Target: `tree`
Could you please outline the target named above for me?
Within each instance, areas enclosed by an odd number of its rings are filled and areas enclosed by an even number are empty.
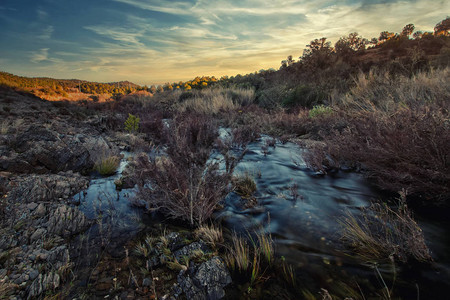
[[[391,39],[391,38],[395,37],[395,34],[392,32],[384,31],[380,33],[379,41],[382,42],[384,42]]]
[[[321,37],[323,38],[312,40],[309,45],[306,45],[307,49],[305,49],[301,58],[304,64],[309,65],[313,67],[323,68],[329,65],[331,57],[333,53],[333,49],[331,46],[331,42],[327,41],[325,37]]]
[[[291,66],[295,63],[295,61],[292,56],[293,55],[289,55],[285,61],[284,59],[281,63],[281,68],[283,68]]]
[[[413,32],[415,28],[416,27],[412,24],[408,24],[402,29],[401,36],[404,37],[409,37]]]
[[[447,18],[438,23],[434,28],[434,34],[437,36],[441,35],[445,36],[449,36],[450,34],[449,32],[450,28],[450,17],[447,17]]]
[[[336,42],[335,47],[335,52],[340,55],[348,55],[356,51],[364,50],[367,44],[369,43],[368,40],[360,36],[359,36],[357,32],[353,32],[348,35],[348,37],[342,37]]]

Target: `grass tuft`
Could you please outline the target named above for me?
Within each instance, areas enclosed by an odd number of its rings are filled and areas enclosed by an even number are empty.
[[[95,165],[94,168],[97,172],[104,176],[106,176],[114,174],[119,166],[120,162],[120,157],[116,156],[106,156],[108,157],[103,157],[98,160]]]

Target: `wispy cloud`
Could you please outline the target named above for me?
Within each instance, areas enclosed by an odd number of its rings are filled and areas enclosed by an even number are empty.
[[[39,63],[43,61],[45,61],[49,59],[48,56],[49,48],[43,48],[37,51],[33,51],[31,54],[30,61],[34,63]]]
[[[54,31],[54,27],[50,25],[49,25],[43,29],[42,30],[42,34],[38,36],[41,39],[46,40],[50,39]]]
[[[36,12],[38,19],[38,20],[43,21],[47,20],[49,15],[46,11],[41,8],[38,8],[36,11]]]

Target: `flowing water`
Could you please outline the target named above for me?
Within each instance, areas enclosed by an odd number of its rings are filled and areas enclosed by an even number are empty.
[[[358,217],[361,208],[369,206],[371,202],[382,197],[360,174],[350,172],[338,171],[324,175],[311,171],[302,159],[302,149],[294,143],[276,143],[274,147],[267,147],[268,136],[248,145],[248,151],[236,168],[235,173],[252,173],[257,185],[257,191],[254,195],[257,201],[257,205],[246,209],[245,202],[236,193],[230,193],[225,200],[224,209],[214,216],[222,222],[224,228],[245,234],[249,232],[263,230],[272,235],[276,249],[276,256],[283,256],[294,268],[301,284],[313,290],[326,288],[337,293],[344,293],[346,286],[358,284],[366,295],[380,294],[385,285],[396,287],[396,293],[405,298],[431,299],[450,288],[449,224],[446,219],[432,220],[423,216],[419,216],[419,223],[423,229],[435,261],[432,266],[408,266],[394,270],[392,264],[376,265],[359,261],[347,254],[340,239],[340,221],[348,211]],[[91,257],[99,254],[106,245],[111,253],[123,254],[123,245],[139,233],[162,221],[143,213],[142,209],[131,206],[130,201],[136,193],[135,189],[116,191],[114,183],[127,163],[126,157],[130,154],[125,154],[117,174],[110,177],[93,177],[89,189],[73,197],[80,202],[80,209],[95,223],[84,238],[87,251],[81,252]],[[215,155],[212,159],[221,160],[221,155]],[[227,135],[227,130],[221,130],[222,137]],[[83,266],[88,271],[91,261]],[[83,242],[77,242],[81,249]]]

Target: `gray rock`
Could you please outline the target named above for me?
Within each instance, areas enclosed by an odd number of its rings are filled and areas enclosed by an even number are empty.
[[[88,186],[89,182],[87,178],[83,177],[78,174],[70,172],[65,172],[65,173],[42,175],[34,175],[24,176],[16,178],[16,186],[12,188],[8,195],[11,201],[23,202],[25,201],[29,203],[36,202],[50,201],[67,196],[72,196]]]
[[[183,257],[184,256],[192,256],[193,252],[197,250],[200,250],[204,252],[208,250],[208,248],[206,244],[202,241],[200,239],[200,241],[192,243],[174,252],[175,259],[176,258],[179,262]]]
[[[30,279],[32,280],[36,279],[39,274],[39,272],[37,270],[33,269],[29,274]]]
[[[28,209],[32,211],[38,206],[38,204],[34,202],[30,203],[27,205],[27,207]]]
[[[30,240],[30,242],[33,243],[33,242],[38,240],[41,239],[42,236],[47,233],[47,230],[43,228],[39,228],[31,235]]]
[[[224,287],[225,287],[232,282],[230,275],[222,260],[218,257],[214,257],[210,260],[203,263],[196,268],[190,269],[186,271],[181,270],[177,278],[179,286],[188,299],[210,299],[210,300],[223,298],[225,295]]]
[[[34,213],[37,217],[41,217],[45,215],[46,213],[46,208],[44,204],[42,203],[40,203],[34,212]]]
[[[37,297],[45,292],[45,291],[50,290],[54,290],[58,288],[60,284],[60,276],[55,272],[50,272],[50,273],[43,275],[44,274],[39,274],[39,275],[33,282],[29,288],[28,293],[28,298],[26,299],[32,299]]]
[[[85,231],[91,224],[91,223],[79,209],[62,204],[57,207],[57,208],[51,215],[47,224],[48,231],[51,233],[66,237]]]

